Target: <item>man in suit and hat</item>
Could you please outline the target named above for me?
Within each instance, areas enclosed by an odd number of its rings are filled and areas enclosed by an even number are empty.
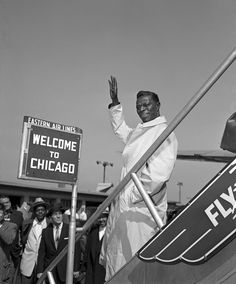
[[[42,237],[39,250],[38,258],[37,273],[37,277],[40,278],[43,272],[48,266],[56,257],[68,243],[69,229],[69,225],[63,222],[63,214],[65,211],[61,204],[57,203],[49,210],[48,214],[51,219],[51,222],[47,228],[42,231]],[[67,256],[65,255],[61,261],[57,265],[52,272],[56,284],[64,284],[66,281]],[[75,260],[78,260],[80,255],[80,249],[77,243],[75,246]],[[74,268],[75,274],[78,274],[80,266],[79,261],[74,261]]]
[[[86,252],[85,260],[86,272],[86,279],[85,284],[103,284],[105,281],[105,276],[106,272],[104,266],[103,266],[99,263],[99,259],[103,237],[105,232],[107,220],[109,214],[109,210],[107,207],[106,209],[99,217],[96,224],[92,227],[91,231],[88,234]]]
[[[36,198],[30,209],[32,213],[33,218],[24,221],[22,227],[22,237],[21,239],[23,248],[23,252],[21,261],[20,265],[21,277],[21,284],[33,284],[37,282],[36,267],[39,247],[41,239],[42,234],[42,230],[46,228],[49,222],[49,221],[46,217],[47,210],[49,206],[42,198]]]

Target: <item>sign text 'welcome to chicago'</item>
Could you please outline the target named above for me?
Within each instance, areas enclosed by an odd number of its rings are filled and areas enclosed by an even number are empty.
[[[65,125],[27,116],[25,116],[24,119],[23,133],[21,155],[18,178],[32,179],[48,181],[75,183],[77,179],[80,149],[82,134],[82,130],[77,127]]]

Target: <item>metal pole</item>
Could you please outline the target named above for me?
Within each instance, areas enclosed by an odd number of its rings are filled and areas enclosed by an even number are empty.
[[[66,283],[67,284],[73,284],[73,280],[74,262],[74,258],[75,242],[76,222],[76,215],[77,195],[77,185],[72,185],[72,192],[71,207],[71,211],[69,229],[69,236],[68,245],[67,264]]]
[[[179,187],[179,203],[181,203],[181,184]]]
[[[103,183],[105,183],[105,176],[106,168],[107,166],[111,166],[112,168],[113,165],[114,164],[106,161],[100,162],[102,161],[97,161],[95,162],[99,165],[100,163],[103,167]]]
[[[48,279],[50,284],[56,284],[52,273],[53,272],[49,271],[47,273]]]
[[[182,182],[178,182],[177,184],[179,187],[179,203],[181,203],[181,198],[182,200],[181,195],[181,191],[183,184]]]
[[[20,159],[18,173],[18,177],[22,177],[20,176],[27,174],[25,173],[26,169],[26,166],[24,162],[24,158],[27,153],[28,153],[29,141],[30,134],[31,130],[28,123],[24,123],[24,127],[23,131],[21,147],[20,155]]]
[[[103,163],[103,169],[104,167],[103,174],[103,183],[105,183],[105,171],[107,164],[105,163]]]
[[[143,198],[144,201],[151,214],[159,228],[161,229],[163,226],[164,225],[162,220],[159,215],[151,199],[143,187],[142,183],[140,181],[135,173],[131,173],[131,177],[136,186],[140,193]]]

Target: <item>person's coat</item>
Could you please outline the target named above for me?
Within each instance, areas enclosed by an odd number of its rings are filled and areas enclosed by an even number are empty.
[[[64,222],[61,231],[60,238],[58,243],[58,247],[56,248],[54,240],[53,231],[53,225],[49,224],[47,228],[42,231],[42,236],[40,245],[39,250],[37,264],[37,273],[43,273],[43,272],[48,266],[56,257],[68,243],[69,235],[69,225],[65,223]],[[67,255],[65,255],[55,268],[57,271],[60,281],[65,282],[66,278],[67,260]],[[76,243],[75,248],[75,252],[74,271],[79,271],[80,264],[79,261],[75,261],[77,260],[80,254],[79,246]]]
[[[35,244],[36,248],[32,247],[26,250],[25,252],[25,248],[28,238],[28,237],[33,225],[34,219],[28,219],[23,221],[22,228],[21,240],[23,252],[21,261],[20,266],[20,270],[23,275],[32,275],[37,259],[39,246],[37,240]],[[46,219],[45,219],[48,226],[49,222],[49,221],[46,217]],[[38,237],[41,238],[41,236]]]
[[[105,268],[101,265],[99,263],[99,259],[101,248],[102,242],[102,238],[100,241],[99,239],[99,225],[98,225],[94,227],[93,227],[89,233],[87,238],[86,257],[85,262],[86,260],[86,277],[85,284],[103,284],[105,280]]]
[[[11,255],[11,246],[16,236],[17,232],[17,227],[16,223],[4,222],[0,228],[0,284],[2,284],[11,283],[11,282],[13,278],[12,272],[14,271],[12,258]]]
[[[120,193],[112,203],[102,247],[100,261],[106,268],[106,280],[116,273],[123,265],[129,261],[132,257],[154,234],[157,226],[132,180]],[[130,128],[125,122],[121,104],[110,108],[110,117],[112,126],[115,133],[125,145],[122,155],[123,165],[121,175],[122,180],[142,156],[167,127],[166,120],[162,115],[150,121],[143,123],[139,123],[135,129]],[[177,154],[177,141],[173,132],[171,133],[154,154],[148,159],[143,167],[139,170],[137,174],[146,192],[152,197],[155,207],[164,223],[166,222],[167,198],[166,183],[169,179],[173,169]]]
[[[14,223],[17,225],[17,232],[14,240],[11,246],[11,254],[15,269],[19,264],[21,254],[20,237],[20,233],[22,229],[23,217],[23,216],[22,212],[15,210],[9,209],[7,212],[8,217],[6,220],[4,216],[4,219],[9,222]]]

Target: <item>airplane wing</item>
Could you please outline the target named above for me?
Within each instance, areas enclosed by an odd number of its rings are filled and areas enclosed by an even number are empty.
[[[234,159],[235,155],[234,153],[224,150],[199,150],[193,151],[195,150],[179,150],[177,155],[177,159],[181,160],[200,161],[205,161],[223,163],[228,163],[232,161]]]

